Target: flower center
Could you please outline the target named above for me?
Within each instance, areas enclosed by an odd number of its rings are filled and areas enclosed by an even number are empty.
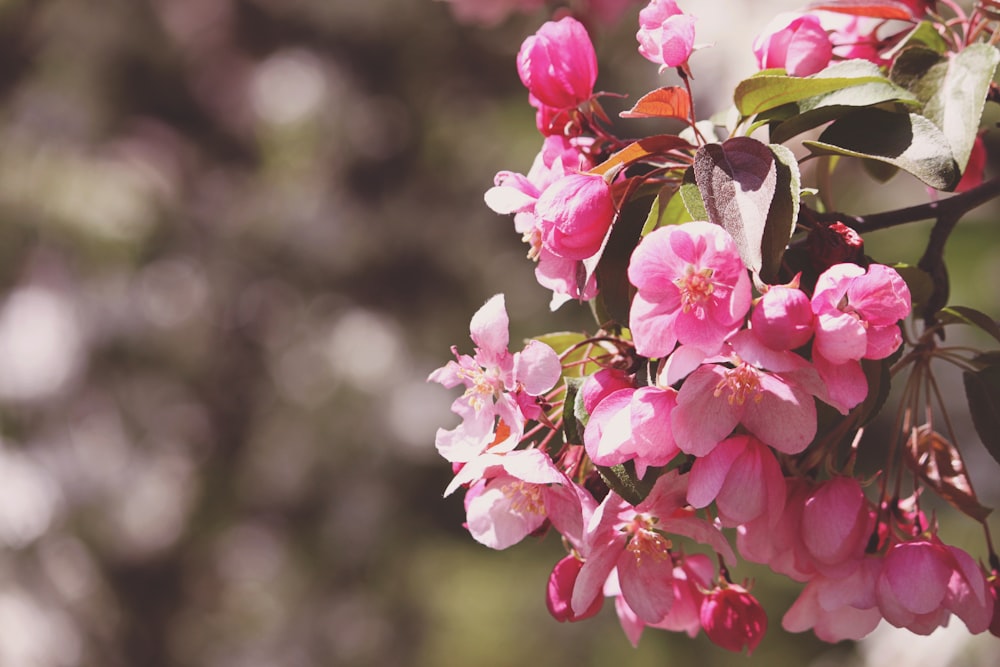
[[[761,399],[760,375],[758,370],[745,362],[740,361],[735,368],[726,370],[724,378],[716,385],[713,396],[720,397],[727,389],[729,393],[727,399],[730,404],[743,405],[748,398],[753,398],[756,402]]]
[[[539,485],[518,480],[502,485],[501,490],[511,501],[510,507],[513,512],[523,515],[529,514],[544,515],[546,512],[544,503]]]
[[[709,268],[698,270],[692,265],[688,265],[684,276],[677,279],[674,284],[679,288],[683,312],[687,313],[692,309],[701,305],[709,299],[714,290],[714,285],[712,281],[713,269]]]
[[[468,381],[467,388],[464,397],[468,399],[470,405],[479,413],[488,400],[491,401],[502,393],[503,387],[496,369],[471,369],[463,368],[458,371],[458,375]]]
[[[654,561],[661,561],[671,556],[670,551],[671,544],[670,540],[654,530],[655,518],[637,514],[624,529],[630,538],[626,549],[633,554],[637,567],[642,565],[645,558]]]

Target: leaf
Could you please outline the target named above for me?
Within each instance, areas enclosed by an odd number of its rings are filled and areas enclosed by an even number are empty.
[[[920,312],[921,307],[928,302],[932,295],[934,290],[934,284],[930,274],[916,266],[904,264],[896,264],[892,266],[903,279],[906,283],[911,295],[912,308],[914,312]]]
[[[578,397],[585,378],[579,377],[570,377],[565,379],[565,396],[563,414],[563,425],[564,441],[568,444],[583,444],[583,431],[586,421],[581,422],[578,418],[575,409]],[[565,406],[574,406],[574,409],[569,409]]]
[[[808,6],[810,11],[827,11],[848,14],[857,16],[886,19],[912,20],[913,14],[905,3],[895,0],[828,0],[824,2],[815,2]]]
[[[931,22],[927,21],[921,21],[904,39],[895,50],[901,51],[906,48],[914,46],[920,46],[928,48],[940,54],[945,53],[949,48],[947,43]]]
[[[700,148],[694,157],[694,177],[703,198],[709,221],[720,225],[728,231],[735,241],[745,265],[758,275],[762,266],[762,245],[768,213],[777,185],[777,170],[773,153],[765,144],[748,137],[734,137],[721,144],[709,144]]]
[[[582,363],[588,356],[594,354],[589,346],[585,343],[589,337],[583,333],[562,331],[537,336],[533,339],[548,345],[558,354],[562,357],[563,370],[561,375],[568,380],[574,377],[589,375],[599,368],[597,364],[592,362],[586,364]],[[602,348],[601,353],[607,352],[607,348]],[[575,347],[572,352],[566,352]]]
[[[689,93],[685,88],[677,86],[659,88],[648,93],[639,99],[630,111],[624,111],[619,114],[621,118],[674,118],[688,121],[691,117],[692,106]]]
[[[701,193],[695,180],[695,172],[694,167],[690,167],[685,173],[681,184],[679,188],[678,193],[691,219],[706,221],[709,219]]]
[[[983,522],[992,510],[980,504],[972,487],[961,455],[956,446],[925,424],[915,428],[908,441],[906,462],[918,475],[925,484],[955,508],[978,521]]]
[[[989,316],[975,309],[963,306],[949,306],[939,310],[937,314],[938,321],[945,325],[956,323],[961,323],[977,327],[1000,342],[1000,325]]]
[[[921,115],[896,113],[874,108],[857,109],[833,123],[820,135],[818,141],[803,141],[804,145],[815,155],[840,155],[871,159],[890,164],[913,175],[928,185],[940,190],[950,190],[957,184],[960,174],[951,152],[951,148],[943,133],[929,120]]]
[[[615,153],[604,162],[590,170],[589,173],[603,176],[614,169],[628,166],[634,163],[647,158],[664,155],[672,150],[689,150],[694,148],[690,143],[676,135],[656,135],[641,139],[630,144],[623,149]]]
[[[992,457],[1000,464],[1000,361],[994,359],[992,363],[981,362],[978,370],[963,372],[963,382],[973,424],[982,442]]]
[[[781,145],[770,145],[769,147],[775,159],[776,177],[775,193],[768,210],[761,245],[761,260],[760,279],[768,284],[776,279],[781,266],[782,257],[795,227],[799,209],[801,189],[801,179],[797,161],[791,150]]]
[[[669,185],[663,187],[654,199],[644,225],[640,233],[643,237],[658,228],[670,225],[678,224],[691,220],[681,197],[677,196],[677,188]]]
[[[852,413],[860,415],[857,419],[857,425],[862,426],[872,421],[877,415],[887,400],[889,395],[891,378],[890,370],[892,358],[880,360],[862,359],[861,363],[868,386],[868,392],[865,399],[860,405],[853,409]]]
[[[903,50],[895,60],[890,75],[893,80],[913,92],[923,104],[922,114],[933,122],[944,134],[960,171],[965,168],[979,129],[988,90],[1000,57],[1000,50],[985,43],[976,43],[955,54],[940,54],[933,50],[917,46]]]
[[[869,83],[885,83],[889,81],[874,64],[863,60],[849,60],[833,64],[816,74],[806,77],[789,76],[782,71],[766,70],[740,82],[734,92],[734,102],[739,112],[746,117],[802,100]]]

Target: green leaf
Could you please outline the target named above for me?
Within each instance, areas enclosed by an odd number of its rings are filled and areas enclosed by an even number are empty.
[[[802,142],[815,155],[840,155],[871,159],[895,166],[913,175],[928,185],[940,190],[950,190],[957,184],[960,174],[952,154],[948,140],[933,122],[920,115],[895,113],[875,108],[866,108],[856,110],[834,122],[822,133],[817,141]]]
[[[960,171],[965,168],[979,129],[988,89],[1000,59],[1000,50],[985,43],[976,43],[955,54],[940,54],[931,49],[917,46],[903,50],[894,62],[890,76],[896,82],[912,91],[923,104],[922,115],[931,120],[944,134]]]
[[[996,461],[1000,464],[1000,363],[995,362],[974,371],[963,371],[963,382],[974,427],[987,450]]]
[[[658,228],[670,225],[679,224],[691,220],[684,205],[682,197],[676,196],[677,188],[669,185],[663,187],[654,199],[647,217],[640,234],[643,237]]]
[[[744,264],[756,274],[760,273],[763,264],[762,246],[769,210],[776,191],[778,177],[774,155],[768,146],[750,137],[733,137],[721,144],[707,144],[696,152],[693,166],[695,179],[702,196],[708,216],[708,220],[725,228],[734,239]]]
[[[682,183],[679,188],[680,197],[688,214],[692,220],[697,220],[708,221],[709,217],[705,207],[704,201],[695,179],[695,174],[694,167],[690,167],[684,174]]]
[[[1000,327],[990,316],[975,309],[963,306],[948,306],[938,311],[936,320],[945,325],[956,323],[961,323],[979,328],[1000,342]]]
[[[898,48],[899,52],[908,47],[918,46],[927,48],[941,54],[945,53],[949,48],[947,43],[931,22],[927,21],[921,21],[904,39]]]
[[[761,241],[761,260],[760,279],[768,284],[776,279],[781,266],[782,257],[795,227],[799,209],[801,190],[801,179],[797,161],[791,150],[781,145],[770,145],[769,148],[775,158],[776,177],[775,193],[769,207]]]
[[[806,77],[795,77],[769,70],[759,73],[740,82],[735,89],[734,98],[735,106],[745,118],[788,104],[868,83],[877,83],[884,84],[888,81],[875,64],[862,60],[848,60],[831,65],[819,73]]]
[[[586,422],[585,420],[581,423],[578,419],[575,409],[577,399],[580,395],[580,389],[586,379],[582,377],[570,377],[565,380],[566,389],[563,416],[563,430],[565,442],[569,444],[583,444],[583,428]],[[568,406],[574,406],[574,409],[568,409]]]

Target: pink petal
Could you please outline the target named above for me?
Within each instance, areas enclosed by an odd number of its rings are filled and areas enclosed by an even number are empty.
[[[617,564],[619,580],[624,598],[639,618],[647,623],[654,623],[662,619],[669,611],[674,600],[673,581],[673,560],[668,554],[653,555],[633,552],[626,548],[621,554]]]
[[[562,372],[562,367],[558,356],[552,348],[540,341],[530,340],[526,345],[524,349],[514,355],[514,378],[530,396],[538,396],[550,390],[558,381]]]
[[[507,353],[509,341],[509,322],[505,306],[504,295],[499,294],[490,298],[474,315],[471,321],[470,328],[471,337],[477,347],[491,357],[499,358]]]

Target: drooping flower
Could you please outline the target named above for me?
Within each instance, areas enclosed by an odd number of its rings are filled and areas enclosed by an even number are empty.
[[[819,639],[833,643],[845,640],[859,640],[873,631],[883,619],[875,597],[875,584],[882,566],[882,557],[870,555],[848,576],[841,578],[831,578],[820,575],[811,579],[782,619],[782,627],[789,632],[800,632],[812,630]]]
[[[887,621],[897,627],[904,627],[917,634],[926,635],[947,624],[950,614],[954,613],[965,623],[971,633],[978,634],[988,629],[991,623],[994,603],[985,574],[969,554],[956,547],[943,544],[938,538],[934,537],[929,539],[919,539],[895,544],[886,554],[883,566],[876,583],[876,592],[879,608]]]
[[[783,13],[777,16],[754,41],[753,50],[761,69],[784,68],[791,76],[806,76],[819,72],[828,65],[832,56],[832,46],[829,36],[816,15],[812,14]]]
[[[801,524],[802,541],[816,568],[822,574],[832,577],[843,577],[853,572],[864,558],[866,548],[876,524],[876,510],[865,496],[859,482],[853,477],[839,475],[821,483],[809,496],[803,506]]]
[[[475,356],[460,354],[453,348],[456,359],[431,373],[427,379],[449,388],[464,384],[467,391],[452,404],[452,411],[462,417],[462,423],[453,430],[438,429],[435,445],[442,456],[453,463],[466,463],[490,448],[493,452],[508,451],[514,448],[520,440],[526,419],[519,402],[518,394],[537,397],[552,389],[561,375],[561,362],[552,348],[538,341],[529,341],[521,352],[509,352],[509,323],[503,295],[496,295],[486,302],[473,316],[470,327],[471,338],[476,345]]]
[[[517,57],[517,65],[519,76],[533,98],[540,104],[557,109],[574,107],[592,97],[597,75],[597,60],[593,45],[583,24],[569,16],[556,21],[545,22],[535,33],[524,40]]]
[[[686,63],[694,48],[695,30],[695,18],[683,12],[674,0],[651,0],[647,6],[639,12],[639,22],[640,28],[636,36],[639,43],[639,53],[652,62],[661,65],[661,69],[682,66]]]
[[[702,603],[700,614],[701,624],[710,640],[717,645],[730,651],[739,652],[746,646],[749,655],[759,644],[767,630],[767,615],[757,600],[744,587],[734,584],[729,584],[710,593]]]
[[[739,329],[750,306],[751,294],[749,277],[732,237],[721,227],[703,220],[658,229],[647,235],[638,245],[632,255],[628,269],[628,278],[638,291],[631,306],[630,325],[637,352],[645,357],[664,357],[672,351],[677,342],[694,345],[709,354],[715,354],[726,337]]]
[[[733,526],[751,521],[765,515],[776,521],[781,515],[785,503],[786,491],[784,478],[779,464],[771,450],[759,440],[751,435],[742,434],[725,439],[705,456],[696,459],[691,469],[687,500],[695,508],[705,507],[715,500],[719,518],[724,526]]]
[[[646,468],[667,465],[679,452],[670,430],[670,415],[676,403],[677,392],[673,389],[648,386],[636,389],[632,388],[620,389],[609,394],[594,407],[584,433],[584,443],[588,454],[595,465],[612,466],[633,460],[639,478],[645,477]]]
[[[596,615],[603,606],[604,596],[596,597],[590,607],[581,614],[574,613],[571,603],[572,593],[578,576],[583,564],[581,560],[570,554],[558,561],[549,577],[546,593],[546,606],[551,615],[559,622],[576,622]]]

